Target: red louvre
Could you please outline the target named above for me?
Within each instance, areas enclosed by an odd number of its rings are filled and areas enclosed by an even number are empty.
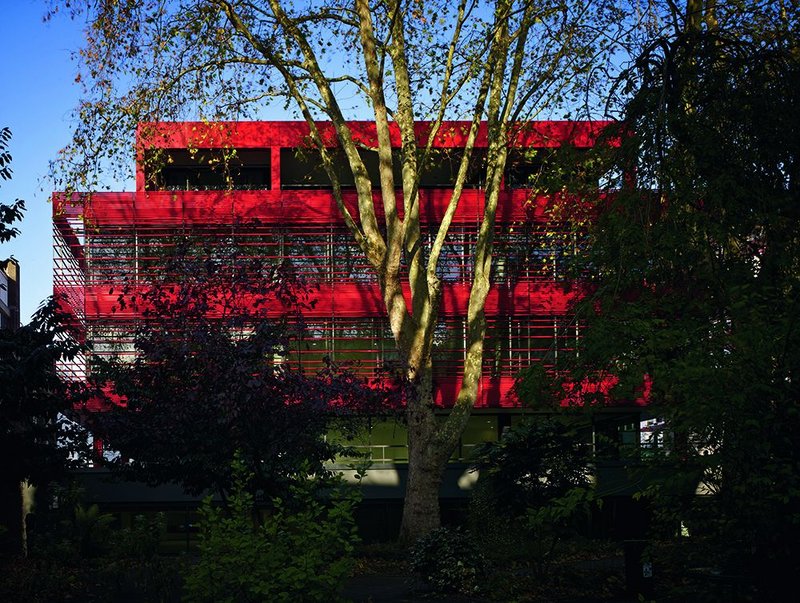
[[[289,122],[142,124],[138,130],[137,192],[54,196],[55,254],[54,290],[74,320],[75,330],[100,354],[130,353],[130,326],[142,317],[142,308],[118,303],[122,290],[130,294],[157,277],[170,276],[163,260],[176,245],[188,242],[201,248],[235,249],[236,257],[269,267],[287,263],[307,285],[311,303],[302,311],[308,334],[291,352],[305,371],[317,370],[325,354],[353,365],[355,372],[373,379],[396,356],[377,282],[342,222],[333,197],[308,147],[306,124]],[[559,354],[570,353],[581,331],[568,314],[570,302],[581,294],[581,282],[565,270],[569,257],[580,251],[582,237],[569,225],[549,224],[548,208],[556,201],[579,207],[582,201],[559,194],[534,194],[527,182],[533,170],[542,170],[547,149],[568,143],[581,150],[591,146],[605,122],[532,122],[518,126],[498,208],[492,290],[485,306],[490,325],[478,407],[516,406],[510,391],[516,372],[539,360],[554,365]],[[436,402],[446,407],[453,403],[461,378],[465,331],[463,323],[472,275],[471,261],[484,203],[478,169],[462,197],[441,258],[439,274],[445,283],[440,326],[434,338]],[[419,187],[423,227],[432,230],[438,223],[451,196],[448,181],[464,140],[465,123],[450,123],[444,127],[434,143],[440,157]],[[352,123],[355,136],[368,145],[374,143],[374,124]],[[87,370],[80,360],[65,368],[79,379]],[[355,210],[355,195],[344,178],[346,204]],[[279,314],[283,308],[274,300],[265,302],[266,314]],[[479,137],[475,154],[480,162],[485,138]],[[329,124],[322,124],[323,135],[334,140]],[[420,123],[417,135],[424,137],[429,127]],[[370,168],[370,155],[365,151],[364,162]],[[253,305],[258,298],[242,298]]]

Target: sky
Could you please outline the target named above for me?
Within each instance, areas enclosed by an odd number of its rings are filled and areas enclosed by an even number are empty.
[[[83,24],[61,16],[46,23],[42,20],[46,10],[46,0],[0,0],[3,17],[0,21],[0,127],[10,127],[13,137],[9,144],[12,161],[13,179],[0,183],[0,202],[9,204],[18,198],[25,201],[27,210],[21,223],[17,224],[22,234],[10,242],[0,245],[0,257],[14,256],[21,265],[21,318],[24,324],[43,300],[52,293],[52,275],[51,184],[48,179],[49,163],[69,141],[72,121],[70,115],[78,102],[79,88],[74,81],[77,68],[70,57],[81,45]],[[132,190],[133,180],[124,188]]]

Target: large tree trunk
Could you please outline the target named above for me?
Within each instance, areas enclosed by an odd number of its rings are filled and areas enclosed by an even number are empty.
[[[431,442],[434,436],[431,429],[430,423],[435,421],[432,411],[409,411],[408,416],[408,435],[409,457],[408,474],[400,535],[399,539],[401,544],[408,545],[413,544],[420,535],[426,534],[440,526],[439,494],[444,466],[432,452]]]
[[[321,163],[331,181],[333,195],[349,230],[378,276],[389,323],[401,358],[405,361],[408,384],[414,393],[407,402],[409,466],[401,539],[408,543],[440,526],[438,493],[444,470],[467,422],[479,388],[485,331],[484,306],[489,288],[494,220],[506,157],[507,131],[526,54],[526,39],[539,5],[525,2],[517,12],[513,0],[496,0],[485,48],[469,58],[475,68],[461,75],[456,66],[461,37],[460,30],[470,12],[466,2],[459,2],[457,24],[449,44],[438,104],[427,136],[417,140],[415,109],[415,84],[406,40],[407,16],[403,3],[388,0],[390,19],[381,21],[392,33],[375,31],[374,9],[367,0],[354,0],[355,25],[365,69],[364,89],[374,110],[380,182],[372,182],[359,153],[359,145],[339,104],[332,80],[327,78],[302,23],[285,11],[281,0],[268,0],[274,19],[302,57],[302,79],[288,67],[282,55],[255,35],[230,3],[218,3],[232,24],[267,62],[277,68],[310,129],[310,140],[320,153]],[[462,386],[449,416],[439,424],[434,413],[431,350],[441,302],[441,282],[435,271],[466,180],[481,121],[487,121],[488,152],[484,214],[476,242],[474,279],[468,307],[468,338]],[[427,255],[422,252],[419,199],[420,169],[419,156],[427,157],[458,89],[473,82],[475,96],[463,154],[450,199]],[[344,203],[341,184],[314,116],[313,107],[321,108],[332,123],[353,177],[358,202],[356,216]],[[401,135],[402,217],[398,211],[390,117]],[[397,106],[392,113],[388,109],[384,92],[391,79]],[[379,189],[385,230],[380,229],[374,194]],[[320,98],[309,98],[303,88],[312,82]],[[405,275],[412,297],[406,300],[402,284]]]

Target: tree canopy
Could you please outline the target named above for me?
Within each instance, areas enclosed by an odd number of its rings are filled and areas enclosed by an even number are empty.
[[[650,410],[667,418],[670,476],[692,478],[657,481],[658,500],[671,502],[675,515],[714,543],[713,556],[726,571],[755,577],[763,594],[777,592],[796,571],[800,452],[796,438],[800,417],[798,313],[800,269],[800,50],[797,6],[748,2],[744,12],[727,6],[690,2],[686,20],[653,38],[620,83],[625,92],[623,145],[613,152],[609,168],[621,178],[618,195],[601,200],[603,209],[590,232],[585,268],[592,277],[594,292],[579,305],[579,314],[588,324],[572,376],[611,373],[620,379],[610,395],[622,401],[640,396],[643,376],[648,376]]]
[[[17,235],[19,231],[13,224],[22,219],[23,213],[25,208],[24,201],[17,199],[11,204],[0,203],[0,243],[8,241]],[[10,180],[13,174],[11,166],[12,157],[8,149],[8,145],[12,135],[10,128],[4,127],[0,130],[0,180]],[[1,266],[5,268],[5,262]]]
[[[22,545],[22,503],[20,486],[23,481],[38,485],[61,476],[67,466],[78,458],[83,443],[72,422],[63,414],[70,411],[74,392],[69,384],[62,379],[56,368],[56,361],[74,358],[82,349],[71,337],[62,322],[57,303],[51,299],[43,302],[28,324],[21,326],[10,324],[0,330],[0,452],[6,460],[0,472],[0,519],[8,530],[0,544],[4,551],[20,552]],[[16,199],[12,204],[0,203],[0,242],[6,242],[19,233],[15,223],[23,217],[24,201]],[[12,158],[8,149],[11,133],[7,127],[0,130],[0,179],[7,180],[12,176],[11,164]],[[0,270],[4,270],[9,260],[0,260]]]
[[[263,117],[280,107],[304,121],[310,129],[309,141],[327,175],[343,221],[377,277],[387,317],[412,395],[408,397],[409,471],[402,534],[409,541],[439,525],[438,492],[442,472],[466,424],[479,389],[486,324],[484,306],[489,292],[495,219],[509,147],[519,129],[513,124],[535,118],[585,115],[574,107],[596,106],[618,63],[617,52],[635,13],[613,0],[521,2],[514,0],[439,2],[368,1],[296,3],[280,1],[184,0],[176,2],[54,3],[57,9],[87,12],[87,43],[80,51],[84,92],[73,142],[62,155],[63,188],[97,189],[102,167],[127,166],[134,150],[129,142],[137,122],[189,119],[215,120]],[[436,269],[465,185],[480,123],[484,122],[487,134],[486,162],[481,162],[484,208],[472,260],[474,274],[466,318],[467,332],[462,384],[446,422],[435,419],[432,391],[432,346],[442,298],[442,283]],[[463,120],[464,150],[443,219],[428,231],[420,222],[420,178],[438,136],[448,135],[446,120]],[[331,150],[317,128],[318,120],[330,121],[351,174],[358,200],[355,212],[346,207]],[[372,182],[359,152],[364,143],[353,135],[348,120],[368,117],[375,125],[379,174]],[[392,152],[391,127],[399,129],[400,153]],[[430,125],[427,134],[418,139],[415,126],[422,120]],[[410,284],[410,300],[403,296],[403,282]]]
[[[390,404],[383,388],[365,383],[331,363],[319,374],[302,374],[294,364],[290,349],[303,328],[294,312],[307,293],[285,265],[266,269],[223,242],[208,242],[207,254],[198,252],[197,243],[176,235],[175,252],[164,259],[163,271],[149,283],[125,286],[118,292],[118,305],[136,305],[142,320],[111,355],[92,357],[92,383],[104,408],[87,418],[94,432],[116,456],[110,465],[119,475],[153,484],[178,483],[191,495],[211,491],[226,497],[232,485],[231,466],[235,455],[253,475],[250,487],[265,499],[287,496],[291,484],[314,475],[323,478],[328,474],[323,464],[333,460],[342,447],[327,440],[326,435],[338,418],[378,412]],[[295,320],[267,317],[266,304],[279,299]]]

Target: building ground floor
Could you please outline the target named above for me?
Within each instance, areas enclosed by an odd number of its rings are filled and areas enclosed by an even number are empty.
[[[653,443],[651,427],[654,421],[639,409],[609,409],[590,415],[583,414],[568,418],[575,421],[581,444],[592,447],[599,455],[593,469],[597,495],[604,499],[602,507],[586,520],[586,535],[624,539],[639,536],[646,521],[646,511],[631,496],[643,487],[637,468],[641,457]],[[389,541],[395,539],[399,530],[408,471],[408,459],[405,428],[401,420],[384,417],[374,420],[347,442],[358,455],[338,459],[331,467],[343,475],[344,479],[360,489],[363,498],[357,510],[356,518],[363,542]],[[198,530],[198,510],[202,497],[189,496],[176,485],[148,486],[142,483],[117,481],[108,468],[99,464],[74,473],[85,505],[97,504],[101,510],[113,514],[119,527],[129,527],[137,515],[162,514],[162,541],[165,551],[180,552],[194,547]],[[503,410],[481,410],[474,413],[445,472],[440,492],[442,519],[444,524],[462,524],[468,521],[470,496],[480,474],[472,468],[470,457],[479,445],[499,439],[504,431],[524,421],[541,419],[548,415]],[[342,433],[332,432],[327,437],[342,438]],[[366,472],[359,480],[355,474]]]

